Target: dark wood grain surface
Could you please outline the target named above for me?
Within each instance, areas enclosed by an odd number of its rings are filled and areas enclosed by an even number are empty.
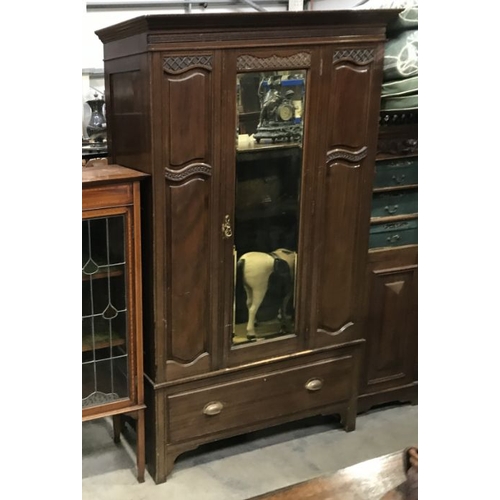
[[[368,26],[372,29],[376,27],[384,31],[387,23],[395,19],[401,9],[374,9],[361,11],[351,10],[322,11],[284,12],[226,13],[222,16],[217,14],[191,14],[187,16],[182,14],[156,15],[146,15],[134,18],[115,25],[98,30],[96,34],[104,44],[114,41],[139,36],[145,33],[160,33],[158,34],[181,32],[185,38],[191,33],[203,33],[203,38],[210,38],[210,32],[219,35],[228,31],[236,32],[258,28],[261,32],[265,28],[276,31],[275,36],[279,36],[283,29],[318,28],[346,27],[351,31],[357,27]],[[242,32],[239,37],[248,37],[248,33]],[[264,35],[260,34],[259,39]]]
[[[379,500],[389,491],[403,483],[406,479],[403,468],[403,452],[398,452],[356,464],[329,475],[323,476],[269,493],[255,497],[251,500],[374,500]]]
[[[88,186],[96,184],[124,181],[131,180],[129,181],[138,180],[147,176],[145,173],[119,165],[113,164],[109,165],[104,162],[97,162],[95,163],[89,162],[88,166],[82,166],[82,186]]]

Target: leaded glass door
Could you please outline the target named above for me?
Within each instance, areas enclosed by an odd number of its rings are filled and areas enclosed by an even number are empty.
[[[134,385],[131,381],[133,365],[131,358],[130,318],[130,280],[129,273],[130,267],[127,235],[130,229],[128,212],[115,209],[113,213],[98,211],[87,212],[82,220],[82,408],[89,411],[97,406],[110,405],[117,408],[133,400]]]

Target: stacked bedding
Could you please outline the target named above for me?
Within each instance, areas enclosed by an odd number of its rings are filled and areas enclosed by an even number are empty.
[[[381,111],[413,111],[418,110],[418,0],[371,0],[357,8],[364,9],[383,9],[394,8],[403,9],[396,22],[388,27],[388,39],[385,48],[383,75],[384,80],[382,88]]]

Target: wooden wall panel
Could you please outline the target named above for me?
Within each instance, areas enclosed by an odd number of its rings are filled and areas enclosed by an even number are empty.
[[[345,145],[356,148],[366,146],[367,122],[368,108],[370,97],[369,87],[371,78],[370,66],[358,66],[352,63],[345,62],[339,64],[334,67],[332,80],[329,112],[332,116],[332,124],[330,130],[330,146]],[[346,97],[356,95],[356,99]]]
[[[317,194],[318,216],[316,222],[316,237],[317,243],[315,277],[316,316],[313,320],[314,345],[319,346],[330,343],[349,341],[362,336],[360,297],[364,280],[369,228],[369,206],[376,138],[376,114],[379,104],[380,90],[377,86],[381,61],[380,55],[374,47],[344,48],[338,46],[324,52],[323,61],[326,68],[329,103],[325,125],[328,131],[323,162],[319,169]]]
[[[171,380],[210,371],[212,361],[214,306],[218,305],[212,294],[215,278],[213,270],[216,265],[217,251],[214,246],[217,216],[216,187],[213,183],[214,159],[216,155],[214,105],[213,54],[190,54],[186,55],[168,55],[163,59],[162,116],[162,129],[165,166],[164,170],[165,182],[166,287],[166,379]]]
[[[170,123],[168,140],[170,164],[176,166],[182,165],[192,160],[205,158],[207,154],[207,133],[209,126],[208,104],[210,87],[208,74],[196,71],[182,77],[168,77],[169,86],[170,102],[169,119]]]
[[[148,90],[149,71],[147,66],[148,62],[146,55],[137,55],[125,59],[121,64],[115,62],[107,64],[105,75],[106,107],[105,111],[107,122],[108,162],[132,168],[148,173],[152,172],[151,147],[150,100]]]
[[[325,182],[325,189],[328,194],[325,198],[323,209],[324,225],[324,245],[325,251],[322,255],[320,265],[323,275],[319,277],[321,290],[318,306],[318,328],[328,331],[333,332],[347,325],[352,319],[352,300],[355,292],[356,262],[353,257],[356,253],[358,242],[358,236],[355,225],[359,203],[361,176],[360,167],[353,168],[342,164],[338,163],[327,167]]]
[[[208,210],[210,193],[208,180],[196,178],[178,186],[170,187],[170,213],[172,218],[171,235],[171,257],[173,264],[169,280],[172,316],[170,328],[170,358],[181,363],[188,363],[208,350],[207,340],[207,331],[209,323],[209,272],[207,258],[210,246],[210,219]]]
[[[371,270],[370,304],[367,329],[367,392],[379,390],[412,382],[414,365],[413,360],[408,358],[411,352],[413,335],[409,332],[416,331],[416,324],[413,310],[415,306],[414,301],[416,282],[416,269],[413,265],[410,268]]]

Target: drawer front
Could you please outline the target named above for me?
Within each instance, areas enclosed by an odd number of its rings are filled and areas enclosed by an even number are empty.
[[[369,246],[370,248],[383,247],[391,247],[400,246],[418,243],[418,221],[416,220],[402,221],[382,224],[372,225],[370,229]]]
[[[168,396],[168,408],[169,442],[180,442],[198,437],[268,420],[274,418],[345,401],[352,397],[353,379],[355,375],[355,361],[353,356],[347,355],[342,357],[325,359],[311,364],[281,370],[235,382]]]
[[[409,159],[404,159],[380,161],[376,162],[374,187],[377,188],[413,185],[418,184],[418,158],[411,158]]]
[[[418,213],[418,194],[417,190],[409,190],[407,191],[392,193],[382,193],[373,195],[371,217],[382,217]]]
[[[133,200],[133,189],[132,184],[118,184],[88,188],[82,189],[82,211],[102,208],[118,207],[132,204]]]

